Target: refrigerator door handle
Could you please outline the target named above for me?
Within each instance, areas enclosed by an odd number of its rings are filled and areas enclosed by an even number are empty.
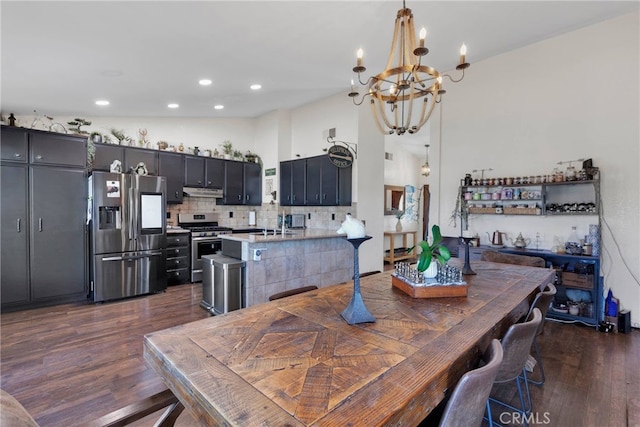
[[[115,256],[102,258],[102,261],[130,261],[140,259],[149,258],[153,256],[162,256],[164,252],[160,251],[151,251],[153,252],[136,255],[130,256]]]

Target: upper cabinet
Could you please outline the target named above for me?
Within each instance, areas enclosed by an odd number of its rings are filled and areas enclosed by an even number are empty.
[[[2,160],[26,163],[28,160],[27,156],[28,150],[28,132],[21,128],[16,128],[3,126],[2,129],[0,149],[0,156]]]
[[[244,205],[259,206],[262,202],[262,196],[261,198],[262,188],[261,169],[260,164],[234,161],[224,161],[224,196],[222,200],[224,205]]]
[[[184,163],[182,154],[169,152],[158,152],[158,175],[166,177],[166,201],[171,204],[182,203],[183,199],[183,177]]]
[[[145,164],[148,174],[154,176],[158,176],[158,151],[156,150],[110,144],[95,143],[95,154],[93,160],[92,170],[103,171],[109,172],[111,164],[116,160],[121,161],[121,169],[124,174],[137,166],[140,162]]]
[[[189,155],[185,155],[184,176],[184,186],[189,187],[220,189],[224,187],[225,160],[216,158],[208,158]]]
[[[287,206],[313,205],[320,206],[346,206],[351,205],[351,168],[339,168],[332,164],[326,155],[280,162],[281,177],[280,188],[280,204]]]
[[[33,164],[40,164],[64,166],[85,167],[87,159],[86,149],[87,139],[86,137],[37,131],[29,131],[30,161]]]

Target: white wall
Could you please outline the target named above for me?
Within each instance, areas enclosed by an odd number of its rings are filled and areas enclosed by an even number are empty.
[[[602,266],[605,277],[605,289],[611,288],[623,307],[632,310],[632,322],[640,327],[640,256],[638,243],[640,239],[640,155],[639,14],[634,13],[566,34],[473,64],[462,83],[448,86],[444,102],[440,194],[434,201],[446,234],[456,233],[456,229],[446,224],[454,207],[459,180],[474,169],[493,168],[492,177],[549,174],[560,160],[591,158],[601,171],[602,221]],[[514,237],[519,232],[535,241],[536,232],[541,233],[541,248],[551,249],[554,236],[568,237],[571,225],[577,225],[579,236],[587,233],[589,224],[598,222],[598,217],[527,217],[477,216],[470,219],[470,229],[479,233],[484,243],[488,240],[484,233],[499,229]]]

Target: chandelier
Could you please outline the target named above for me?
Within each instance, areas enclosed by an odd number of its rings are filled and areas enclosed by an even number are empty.
[[[466,62],[466,46],[462,43],[459,62],[455,69],[462,71],[462,75],[456,80],[451,75],[442,73],[431,67],[421,63],[422,58],[430,51],[425,47],[426,28],[422,28],[419,35],[419,44],[416,44],[412,10],[407,8],[403,0],[403,8],[398,11],[396,19],[391,49],[385,70],[363,82],[360,74],[367,70],[363,65],[363,49],[357,51],[357,63],[353,70],[358,76],[359,83],[364,86],[368,86],[368,92],[357,102],[359,94],[352,79],[350,96],[355,105],[361,105],[368,96],[377,127],[384,134],[396,134],[401,135],[407,132],[411,134],[418,132],[428,120],[434,110],[435,104],[440,102],[441,96],[446,92],[443,88],[443,77],[448,77],[453,83],[461,81],[464,77],[464,71],[470,64]],[[419,114],[414,115],[415,110],[419,110]]]

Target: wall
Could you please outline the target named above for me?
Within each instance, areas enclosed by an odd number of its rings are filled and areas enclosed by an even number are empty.
[[[623,307],[632,310],[632,322],[640,327],[640,257],[638,242],[640,238],[639,113],[639,14],[634,13],[569,33],[473,64],[462,83],[448,85],[443,112],[440,195],[432,200],[447,234],[460,233],[447,221],[454,207],[460,178],[474,169],[493,168],[492,177],[548,174],[557,166],[557,161],[591,157],[601,171],[602,213],[601,217],[602,257],[605,289],[611,288]],[[498,229],[514,237],[520,232],[533,240],[540,233],[540,248],[550,249],[555,235],[566,240],[572,225],[577,225],[579,236],[587,233],[589,224],[598,222],[598,217],[520,217],[476,216],[470,220],[470,229],[479,233],[483,243],[488,242],[485,233]]]

